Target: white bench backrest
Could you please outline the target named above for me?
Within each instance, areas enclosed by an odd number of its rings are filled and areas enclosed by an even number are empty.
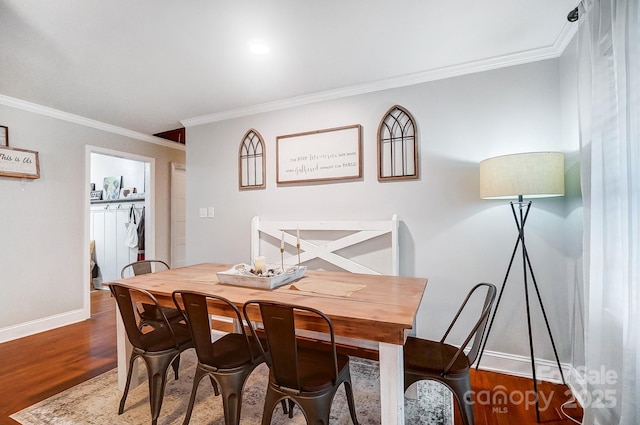
[[[277,264],[281,263],[280,248],[283,231],[285,244],[284,265],[298,265],[298,256],[296,248],[298,229],[300,234],[300,264],[307,265],[310,269],[341,270],[356,273],[399,275],[398,228],[397,217],[395,213],[390,220],[349,220],[345,221],[335,220],[298,221],[292,220],[282,221],[264,220],[257,216],[252,219],[251,242],[251,259],[263,254],[267,258],[267,262]]]

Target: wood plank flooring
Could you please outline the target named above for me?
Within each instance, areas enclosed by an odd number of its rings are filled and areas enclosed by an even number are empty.
[[[92,303],[92,316],[89,320],[5,343],[0,345],[0,425],[16,425],[9,415],[111,369],[116,366],[115,304],[108,291],[93,291],[91,295]],[[535,408],[519,402],[520,394],[525,395],[532,390],[532,380],[502,374],[473,370],[472,375],[472,385],[476,394],[475,425],[536,424]],[[541,414],[541,423],[548,425],[573,425],[571,421],[565,418],[560,411],[560,405],[569,399],[567,387],[541,382],[539,389],[545,400],[551,398],[549,405]],[[507,402],[492,404],[482,397],[491,397],[501,390],[507,395]],[[580,419],[583,412],[578,408],[564,409],[575,418]],[[456,425],[462,423],[456,412]]]
[[[18,424],[9,415],[116,367],[115,303],[108,291],[92,291],[92,316],[89,320],[27,337],[0,344],[0,424]]]

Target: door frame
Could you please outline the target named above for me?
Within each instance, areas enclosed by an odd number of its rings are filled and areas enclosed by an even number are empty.
[[[84,233],[84,239],[86,243],[84,251],[84,265],[90,265],[90,232],[89,228],[90,218],[90,191],[88,190],[91,177],[91,154],[93,153],[137,161],[145,163],[145,258],[155,258],[156,247],[155,222],[155,208],[151,207],[155,204],[155,158],[135,154],[127,152],[90,145],[86,145],[85,150],[85,186],[84,201],[85,208]],[[89,318],[91,314],[90,285],[86,285],[86,280],[82,286],[84,295],[84,304],[83,308],[85,317]],[[85,268],[82,273],[86,276],[87,272]]]
[[[171,205],[170,216],[171,229],[170,232],[170,253],[171,259],[170,263],[172,267],[175,267],[174,261],[175,255],[175,243],[176,239],[175,235],[174,220],[176,213],[177,204],[174,198],[175,178],[175,174],[178,170],[186,172],[186,165],[182,163],[171,162],[170,191],[171,191],[170,198]],[[186,186],[185,188],[185,197],[186,195]],[[185,211],[182,213],[184,214],[187,212]],[[185,205],[185,209],[186,211],[186,203]],[[185,236],[186,239],[186,233]]]

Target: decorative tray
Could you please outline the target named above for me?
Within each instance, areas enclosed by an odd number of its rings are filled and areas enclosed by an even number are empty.
[[[270,265],[267,269],[271,272],[264,276],[252,273],[252,266],[245,264],[237,264],[230,269],[223,272],[218,272],[217,276],[220,283],[262,289],[274,289],[278,287],[302,278],[306,272],[307,266],[296,266],[286,267],[283,272],[279,266]]]

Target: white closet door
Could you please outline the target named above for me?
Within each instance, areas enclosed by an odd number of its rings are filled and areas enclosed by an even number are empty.
[[[107,211],[105,215],[104,231],[105,235],[105,241],[104,245],[105,249],[105,253],[103,273],[103,282],[107,282],[118,278],[119,276],[117,257],[117,245],[118,247],[117,236],[118,227],[117,224],[117,212]]]
[[[103,207],[96,209],[92,209],[91,213],[92,229],[92,237],[95,242],[95,255],[97,264],[100,269],[101,275],[104,273],[103,268],[105,264],[105,255],[106,251],[105,246],[105,211]]]
[[[123,267],[128,264],[137,260],[138,248],[131,248],[125,245],[127,232],[126,224],[129,220],[129,209],[131,204],[117,205],[119,204],[109,204],[108,207],[102,206],[91,209],[91,236],[95,242],[96,262],[100,268],[101,282],[108,282],[120,278],[120,273]],[[144,203],[136,203],[136,220],[139,222],[140,212]]]

